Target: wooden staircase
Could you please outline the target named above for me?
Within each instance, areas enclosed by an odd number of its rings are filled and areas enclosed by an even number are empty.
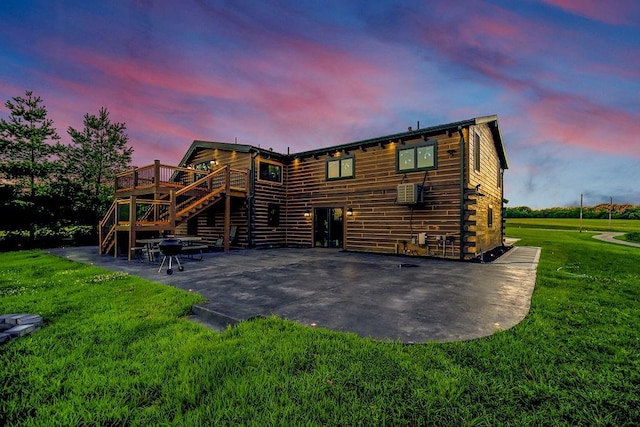
[[[191,169],[161,165],[157,161],[154,165],[138,168],[116,176],[115,193],[115,200],[99,225],[99,250],[101,255],[111,253],[118,256],[118,231],[128,231],[129,253],[136,243],[136,232],[145,231],[155,231],[175,234],[175,228],[214,205],[223,201],[228,202],[230,197],[246,197],[249,189],[248,172],[231,169],[228,165],[214,171],[195,171]]]
[[[224,188],[221,187],[213,191],[194,201],[186,207],[176,213],[175,222],[176,226],[192,218],[211,206],[219,202],[224,199]]]

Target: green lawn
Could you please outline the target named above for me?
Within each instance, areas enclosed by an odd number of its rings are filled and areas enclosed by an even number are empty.
[[[576,230],[580,229],[580,219],[558,218],[507,218],[506,226],[508,231],[515,228],[538,228],[555,229]],[[610,227],[608,219],[582,219],[582,231],[605,231],[628,232],[640,231],[640,220],[633,220],[615,219],[611,221]]]
[[[275,318],[254,320],[217,334],[183,318],[199,297],[173,288],[71,262],[35,251],[0,254],[0,312],[30,312],[44,315],[45,326],[33,334],[0,347],[0,425],[433,425],[454,426],[535,425],[632,426],[640,421],[640,249],[596,241],[590,234],[508,227],[508,235],[521,238],[519,244],[544,247],[530,313],[520,325],[482,339],[459,343],[411,345],[377,342],[348,334],[307,327]]]

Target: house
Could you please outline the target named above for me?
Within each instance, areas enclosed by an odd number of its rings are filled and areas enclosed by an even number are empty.
[[[250,145],[202,141],[193,142],[177,167],[155,164],[121,174],[116,179],[114,206],[101,225],[101,253],[129,251],[139,237],[160,232],[200,236],[210,245],[222,242],[226,250],[232,245],[249,248],[294,247],[323,247],[359,251],[468,260],[503,244],[503,174],[508,165],[497,116],[493,115],[430,127],[414,129],[401,133],[291,154],[282,154]]]

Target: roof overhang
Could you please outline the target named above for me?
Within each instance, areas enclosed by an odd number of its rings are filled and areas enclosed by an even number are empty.
[[[505,149],[504,144],[500,130],[497,115],[491,115],[493,116],[488,116],[476,118],[476,124],[487,124],[492,134],[496,151],[500,160],[502,169],[508,169],[508,162]]]
[[[404,132],[322,148],[289,154],[283,154],[250,145],[233,143],[229,143],[195,140],[180,161],[179,166],[185,166],[192,157],[195,151],[199,149],[216,149],[249,153],[256,153],[278,159],[284,162],[294,159],[300,159],[332,154],[339,151],[347,152],[358,150],[365,150],[369,147],[384,145],[393,142],[409,141],[419,138],[427,139],[445,133],[452,134],[474,125],[486,124],[490,129],[496,150],[503,169],[509,169],[504,145],[499,126],[497,115],[490,115],[429,127],[421,128]]]
[[[491,115],[429,127],[422,128],[401,133],[394,134],[333,146],[296,153],[290,155],[291,158],[317,157],[321,155],[327,155],[339,151],[343,151],[347,152],[390,143],[411,140],[418,138],[428,139],[430,137],[447,133],[451,134],[457,132],[463,128],[467,128],[473,125],[483,124],[487,124],[491,131],[495,146],[497,152],[503,169],[508,169],[508,164],[505,149],[499,128],[497,115]]]
[[[266,156],[278,158],[285,160],[287,156],[270,150],[267,150],[245,144],[229,143],[198,140],[194,140],[189,148],[179,163],[179,166],[185,167],[196,151],[200,149],[217,149],[227,151],[234,151],[242,153],[257,153]]]

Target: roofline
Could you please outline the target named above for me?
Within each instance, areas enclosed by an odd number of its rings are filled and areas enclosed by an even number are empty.
[[[266,155],[268,155],[285,159],[287,156],[283,154],[269,150],[265,150],[261,148],[246,144],[229,143],[221,142],[198,140],[194,140],[185,154],[178,164],[180,166],[185,166],[185,162],[190,158],[196,149],[200,148],[219,149],[229,151],[235,151],[243,153],[249,153],[254,152]]]
[[[496,150],[500,160],[503,169],[508,169],[508,161],[504,144],[500,130],[498,121],[496,115],[494,120],[489,122],[489,127],[492,133]]]
[[[495,146],[503,168],[508,169],[508,163],[502,137],[499,128],[497,115],[489,115],[430,127],[422,128],[401,133],[394,134],[328,147],[300,152],[291,154],[290,158],[301,158],[326,154],[337,151],[348,151],[372,146],[393,141],[404,140],[408,140],[414,137],[426,137],[449,131],[456,131],[473,125],[484,124],[488,124],[491,130]]]
[[[496,150],[503,169],[509,169],[504,144],[499,127],[497,115],[489,115],[435,126],[427,127],[409,131],[327,147],[290,154],[284,154],[245,144],[229,143],[198,140],[194,140],[178,165],[184,166],[184,162],[188,160],[197,148],[210,148],[249,153],[253,152],[279,158],[284,161],[293,159],[324,155],[338,151],[350,151],[388,143],[392,141],[409,140],[419,136],[425,138],[445,132],[455,132],[473,125],[487,124],[492,134]]]

